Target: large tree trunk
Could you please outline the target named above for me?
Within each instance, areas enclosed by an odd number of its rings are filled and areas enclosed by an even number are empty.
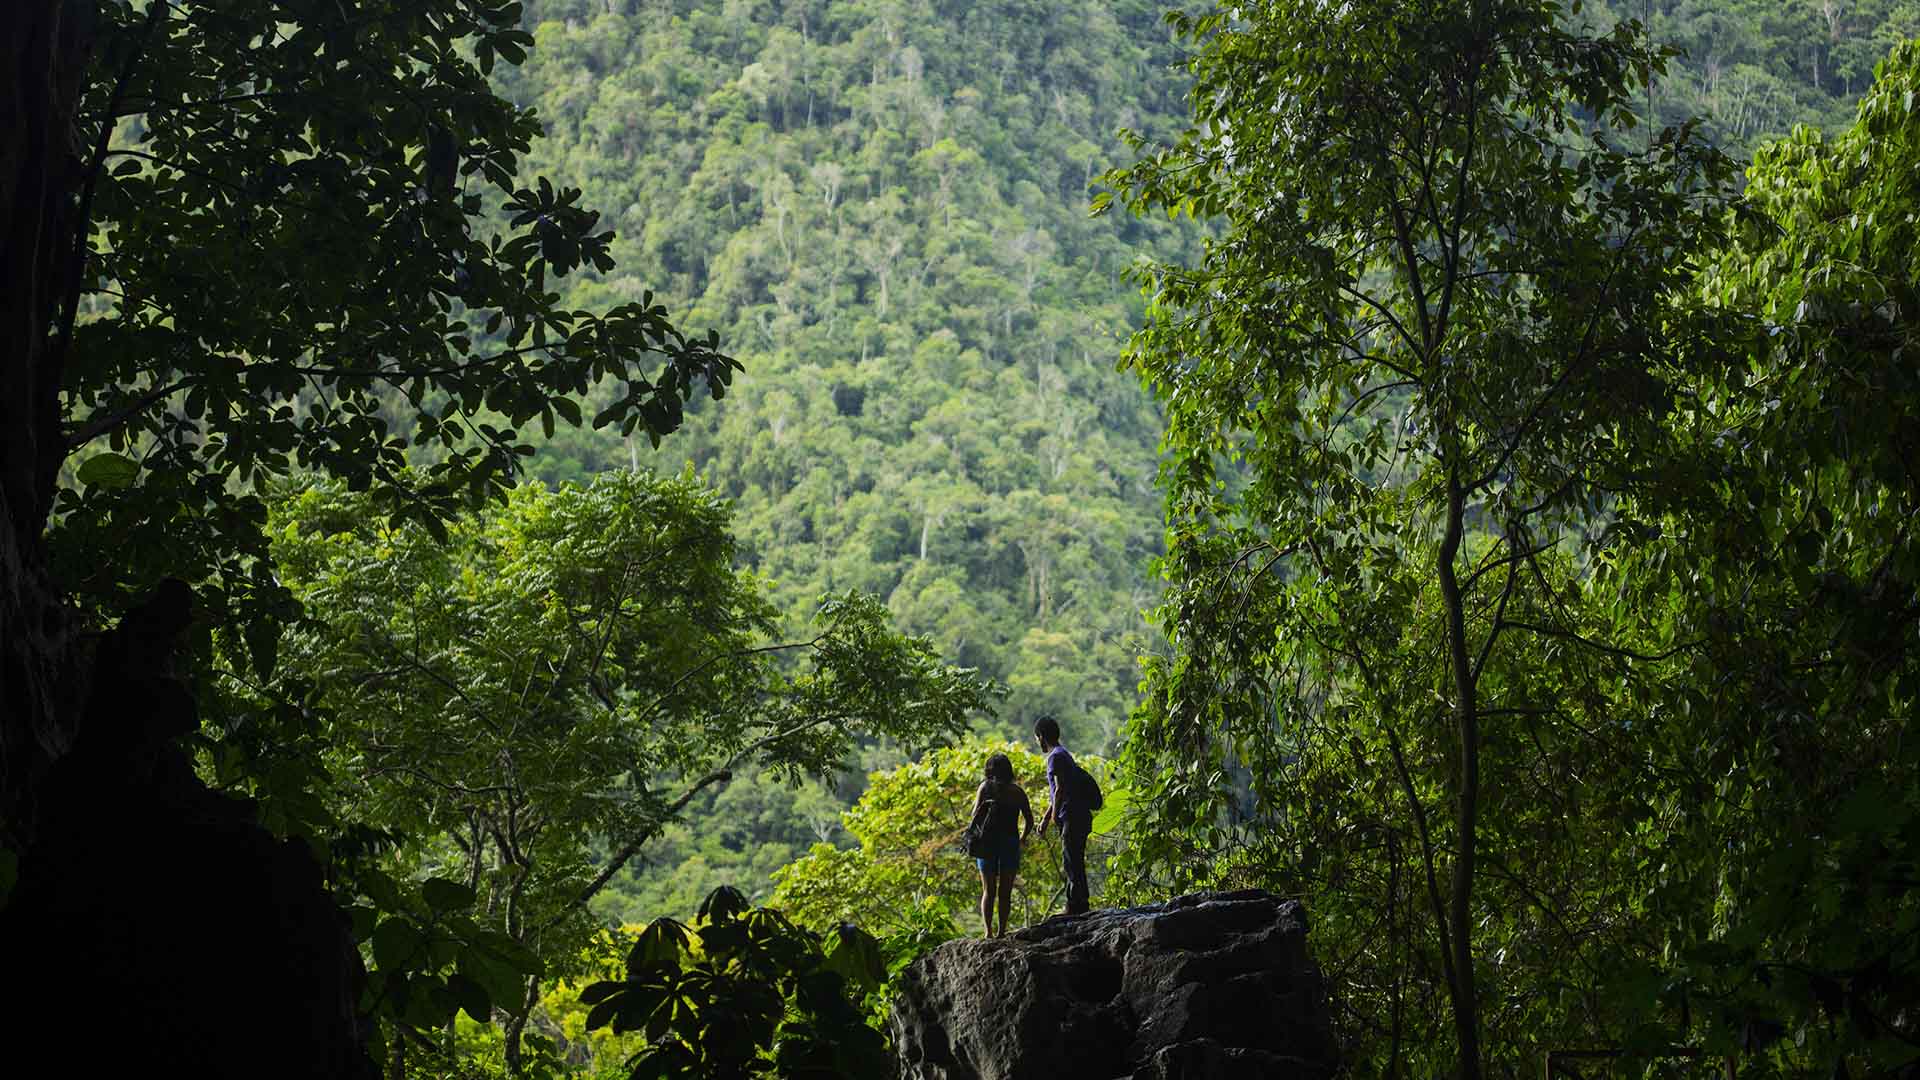
[[[265,1073],[328,1080],[373,1078],[358,1003],[363,975],[347,921],[326,891],[323,875],[304,844],[278,840],[254,822],[252,806],[208,792],[176,739],[199,724],[194,697],[170,672],[167,660],[192,610],[191,588],[172,581],[91,649],[77,647],[78,618],[50,573],[44,535],[65,446],[60,407],[66,334],[82,269],[85,169],[75,124],[97,16],[92,0],[8,0],[0,6],[0,844],[20,856],[18,882],[0,901],[0,948],[20,995],[8,1003],[8,1021],[49,1045],[73,1044],[96,1019],[79,1001],[116,1003],[116,1039],[88,1050],[101,1069],[240,1079]]]
[[[52,496],[52,479],[65,455],[59,416],[60,356],[52,333],[72,272],[76,194],[81,165],[74,149],[74,120],[95,17],[90,0],[13,0],[0,15],[0,132],[7,132],[0,146],[0,815],[10,844],[22,843],[33,827],[32,789],[45,770],[71,744],[81,706],[71,644],[73,622],[48,576],[42,537]]]

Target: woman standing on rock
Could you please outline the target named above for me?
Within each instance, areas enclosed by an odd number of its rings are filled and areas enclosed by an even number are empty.
[[[983,885],[979,907],[988,938],[1005,933],[1013,885],[1020,860],[1021,845],[1032,835],[1034,820],[1027,794],[1015,781],[1008,755],[996,752],[985,764],[983,781],[978,790],[970,822],[985,820],[986,854],[975,859]],[[998,900],[999,931],[994,930],[993,909],[996,896]],[[1019,829],[1016,816],[1026,819],[1024,833]]]

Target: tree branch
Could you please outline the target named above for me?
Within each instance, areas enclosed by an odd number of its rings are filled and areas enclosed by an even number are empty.
[[[649,833],[639,839],[629,842],[617,851],[602,869],[574,899],[565,905],[540,927],[543,931],[557,925],[575,910],[585,906],[657,833]],[[667,807],[661,820],[670,818],[681,810],[701,791],[714,784],[730,781],[732,777],[731,769],[723,768],[708,773],[688,788]]]
[[[69,456],[91,441],[119,426],[157,402],[199,381],[196,376],[189,376],[171,384],[154,388],[119,411],[105,417],[92,417],[68,436],[64,456]]]
[[[723,660],[732,659],[758,654],[813,647],[829,636],[838,627],[836,623],[807,641],[781,643],[721,653],[707,659],[676,678],[674,682],[654,700],[649,711],[655,711],[677,694],[682,685],[695,676]]]
[[[1477,685],[1494,646],[1503,629],[1507,624],[1503,620],[1518,574],[1521,558],[1509,558],[1507,578],[1501,592],[1493,620],[1471,672],[1471,683]]]
[[[1544,635],[1572,640],[1598,651],[1635,660],[1654,662],[1662,661],[1698,645],[1697,641],[1683,642],[1659,653],[1649,654],[1593,640],[1573,631],[1522,620],[1503,620],[1500,624],[1507,628],[1525,630]]]
[[[76,320],[90,229],[91,214],[99,176],[104,167],[115,126],[114,116],[155,27],[169,8],[165,3],[151,3],[139,35],[119,74],[96,140],[92,159],[86,170],[73,227],[73,243],[59,331],[46,362],[48,370],[57,372],[64,368]]]
[[[1533,557],[1557,546],[1557,542],[1550,542],[1522,551],[1515,551],[1506,557],[1485,563],[1478,567],[1466,578],[1461,587],[1463,592],[1470,592],[1480,577],[1486,573],[1507,565]]]
[[[769,746],[802,733],[811,728],[840,719],[837,715],[812,718],[762,737],[736,752],[721,767],[707,773],[691,785],[665,807],[661,820],[667,820],[682,811],[699,792],[717,783],[724,783],[733,779],[733,771],[747,759]],[[598,875],[571,901],[565,905],[539,928],[544,930],[556,924],[587,903],[657,834],[656,830],[626,844],[611,858]]]

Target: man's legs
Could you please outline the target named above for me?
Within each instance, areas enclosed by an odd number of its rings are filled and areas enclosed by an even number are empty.
[[[1001,874],[999,879],[997,901],[998,925],[996,936],[1005,935],[1007,928],[1009,911],[1016,872],[1008,871]]]
[[[1062,831],[1063,869],[1067,887],[1066,914],[1077,914],[1085,912],[1089,909],[1089,891],[1085,863],[1085,850],[1091,826],[1090,818],[1080,815],[1071,815]]]

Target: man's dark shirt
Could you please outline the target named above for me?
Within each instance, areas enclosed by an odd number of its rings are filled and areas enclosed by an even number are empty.
[[[1046,754],[1046,773],[1049,789],[1053,820],[1064,828],[1071,813],[1087,814],[1087,809],[1075,805],[1070,783],[1065,782],[1067,769],[1074,764],[1074,759],[1064,746],[1056,745]]]

